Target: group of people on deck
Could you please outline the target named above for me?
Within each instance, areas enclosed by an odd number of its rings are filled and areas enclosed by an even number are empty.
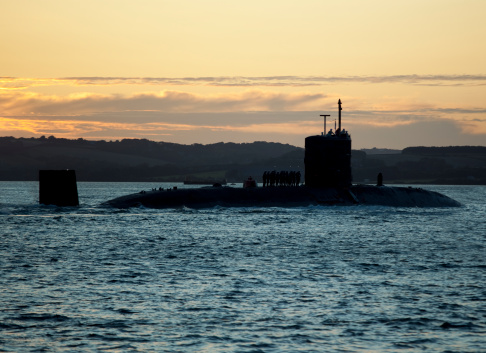
[[[278,186],[299,186],[301,177],[300,171],[279,171],[281,172],[273,171],[265,171],[262,178],[263,182],[263,187]]]
[[[348,132],[344,129],[340,130],[338,127],[334,133],[332,129],[331,128],[327,134],[327,136],[349,136]]]

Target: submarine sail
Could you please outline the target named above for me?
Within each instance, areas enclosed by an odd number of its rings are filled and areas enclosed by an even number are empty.
[[[310,136],[305,139],[305,185],[309,187],[319,188],[328,187],[336,187],[345,188],[350,187],[352,182],[351,161],[351,136],[343,129],[341,129],[341,117],[342,103],[340,99],[338,102],[339,110],[339,124],[337,129],[333,133],[332,129],[328,132],[324,131],[321,135]]]

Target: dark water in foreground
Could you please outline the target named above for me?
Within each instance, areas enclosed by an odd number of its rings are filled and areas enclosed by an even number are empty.
[[[486,186],[428,186],[423,188],[441,192],[463,203],[462,208],[396,208],[371,206],[280,208],[229,208],[160,210],[144,209],[119,210],[99,207],[100,202],[128,193],[151,188],[149,184],[78,183],[81,207],[61,208],[37,205],[37,183],[0,182],[0,351],[24,352],[57,351],[250,352],[399,352],[422,351],[447,352],[486,352]]]

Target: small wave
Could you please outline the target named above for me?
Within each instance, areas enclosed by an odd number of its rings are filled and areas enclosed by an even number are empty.
[[[129,309],[123,308],[119,308],[121,309],[114,310],[122,314],[135,314],[138,312]]]
[[[10,323],[1,323],[0,321],[0,329],[11,330],[18,330],[28,328],[26,327],[21,325]]]
[[[440,327],[444,329],[466,329],[468,330],[476,328],[480,328],[481,327],[470,322],[463,324],[455,323],[445,322],[441,324]]]
[[[243,208],[238,210],[240,214],[261,214],[274,213],[274,210],[270,210],[267,208]]]
[[[428,344],[434,344],[440,341],[436,338],[422,338],[420,339],[416,339],[408,341],[401,342],[397,342],[395,345],[398,347],[403,348],[417,348],[418,346],[422,346]]]
[[[70,320],[70,318],[66,316],[57,314],[44,314],[32,313],[28,313],[26,314],[21,314],[17,317],[13,319],[15,320],[24,321],[44,321],[63,322],[69,320]]]
[[[107,320],[109,321],[102,322],[90,323],[82,325],[83,326],[89,327],[108,328],[129,328],[131,327],[131,323],[130,321],[120,320]]]

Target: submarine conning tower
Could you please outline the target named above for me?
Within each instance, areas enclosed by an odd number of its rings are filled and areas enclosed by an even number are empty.
[[[341,128],[341,116],[342,104],[340,98],[338,102],[339,112],[339,123],[337,128],[335,125],[335,131],[330,130],[326,134],[326,117],[331,115],[320,115],[324,117],[324,132],[320,135],[310,136],[305,139],[305,185],[309,187],[323,188],[324,187],[335,187],[346,188],[350,186],[352,181],[351,164],[351,138],[347,131]]]

